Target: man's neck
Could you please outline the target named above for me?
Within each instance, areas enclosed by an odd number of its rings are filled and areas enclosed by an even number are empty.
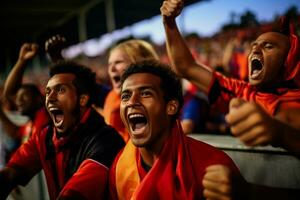
[[[141,155],[141,158],[144,164],[150,167],[152,167],[155,161],[158,157],[158,153],[156,153],[149,151],[144,148],[140,148],[139,150]]]
[[[160,153],[168,137],[171,133],[172,128],[171,130],[167,130],[165,131],[167,132],[158,134],[160,137],[155,141],[153,145],[151,145],[144,147],[140,147],[139,150],[141,157],[146,165],[150,166],[151,167],[159,156]]]

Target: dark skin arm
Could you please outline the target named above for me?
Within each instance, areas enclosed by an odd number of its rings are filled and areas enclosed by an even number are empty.
[[[3,97],[11,103],[14,104],[14,99],[15,95],[20,87],[21,87],[23,77],[26,67],[27,63],[35,57],[37,53],[38,49],[38,45],[33,43],[24,43],[20,49],[19,56],[19,57],[16,63],[13,68],[10,72],[4,84]]]
[[[180,33],[177,26],[175,19],[181,12],[183,8],[184,0],[165,0],[160,8],[161,14],[163,18],[163,22],[165,30],[166,38],[167,52],[173,68],[178,74],[194,83],[196,86],[204,92],[208,92],[213,75],[211,70],[203,64],[198,64],[193,57],[188,47]]]

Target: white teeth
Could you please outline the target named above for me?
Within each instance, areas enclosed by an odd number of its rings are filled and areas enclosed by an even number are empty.
[[[260,71],[261,70],[253,70],[253,74],[258,74]]]
[[[261,58],[256,56],[253,56],[251,59],[251,61],[255,60],[259,60],[261,63]]]
[[[137,117],[144,117],[144,115],[140,114],[132,114],[127,117],[130,119]]]
[[[53,111],[58,110],[60,109],[52,107],[48,109],[50,110],[48,111]]]

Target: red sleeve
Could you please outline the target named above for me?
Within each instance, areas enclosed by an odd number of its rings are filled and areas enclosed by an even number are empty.
[[[28,181],[37,173],[42,169],[42,166],[39,155],[38,140],[37,134],[35,137],[31,137],[27,142],[20,146],[16,152],[13,155],[6,166],[11,167],[16,169],[20,169],[24,171],[24,173],[22,173],[22,179],[20,183],[22,185],[27,184]]]
[[[92,199],[94,200],[107,199],[108,185],[108,168],[96,161],[91,159],[86,159],[82,163],[78,169],[69,180],[64,187],[61,192],[58,199],[88,199],[86,200]]]
[[[214,76],[210,88],[208,92],[208,97],[211,104],[213,104],[219,108],[222,112],[227,112],[228,104],[231,99],[235,97],[237,97],[242,98],[246,100],[250,100],[250,97],[253,92],[249,84],[244,81],[226,77],[218,72],[214,72]]]

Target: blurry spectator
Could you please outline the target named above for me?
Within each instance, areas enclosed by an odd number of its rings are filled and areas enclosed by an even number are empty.
[[[179,32],[175,19],[180,13],[183,8],[183,0],[174,1],[164,1],[161,10],[162,16],[167,38],[167,49],[172,65],[179,74],[189,80],[202,90],[208,94],[211,103],[229,104],[230,100],[235,97],[241,98],[249,102],[235,108],[240,111],[235,113],[233,117],[231,112],[226,119],[231,126],[232,133],[239,138],[246,144],[251,146],[271,144],[275,146],[280,146],[296,154],[300,154],[300,129],[299,125],[300,111],[300,90],[299,86],[300,78],[300,62],[299,58],[300,46],[298,38],[293,31],[293,29],[283,29],[279,32],[268,32],[260,35],[252,45],[250,53],[248,57],[249,77],[249,83],[239,80],[226,77],[212,70],[201,63],[196,63],[194,59]],[[273,126],[278,128],[271,130],[267,127]],[[237,113],[244,111],[243,115]],[[284,28],[289,26],[281,26]]]
[[[7,130],[6,126],[9,126],[9,124],[12,124],[12,126],[19,126],[17,127],[24,125],[29,119],[28,117],[20,115],[18,112],[13,110],[12,106],[8,103],[2,100],[2,98],[1,97],[0,108],[0,168],[1,170],[11,156],[12,153],[16,150],[19,145],[20,142],[9,135],[12,135],[6,132]]]
[[[248,77],[248,64],[247,57],[249,53],[249,51],[250,45],[248,41],[243,41],[242,39],[238,38],[234,38],[230,40],[229,41],[224,49],[223,62],[223,66],[227,68],[227,72],[229,72],[230,76],[234,78],[235,78],[247,81]]]
[[[184,98],[184,102],[183,107],[180,114],[180,119],[184,134],[197,133],[202,133],[206,132],[205,125],[206,127],[206,121],[209,107],[208,106],[208,101],[205,95],[201,92],[193,85],[189,82],[183,78],[182,83],[183,81]]]
[[[23,84],[22,81],[26,66],[31,59],[36,55],[39,47],[35,44],[24,43],[20,49],[20,52],[18,60],[9,74],[4,84],[3,99],[11,104],[16,106],[19,113],[23,115],[28,116],[30,120],[25,126],[19,127],[10,122],[10,120],[2,120],[7,133],[13,138],[18,140],[22,142],[26,142],[30,136],[36,132],[40,131],[43,127],[47,125],[49,121],[49,117],[47,112],[44,106],[44,98],[42,94],[37,86],[33,84]]]
[[[108,61],[108,71],[111,81],[112,85],[112,89],[108,95],[105,101],[103,112],[104,117],[106,122],[115,128],[123,138],[126,143],[129,139],[129,135],[120,117],[120,97],[121,77],[124,71],[130,64],[145,60],[151,60],[153,59],[158,60],[159,58],[151,44],[145,41],[141,40],[132,39],[127,41],[122,42],[117,45],[110,50]]]

